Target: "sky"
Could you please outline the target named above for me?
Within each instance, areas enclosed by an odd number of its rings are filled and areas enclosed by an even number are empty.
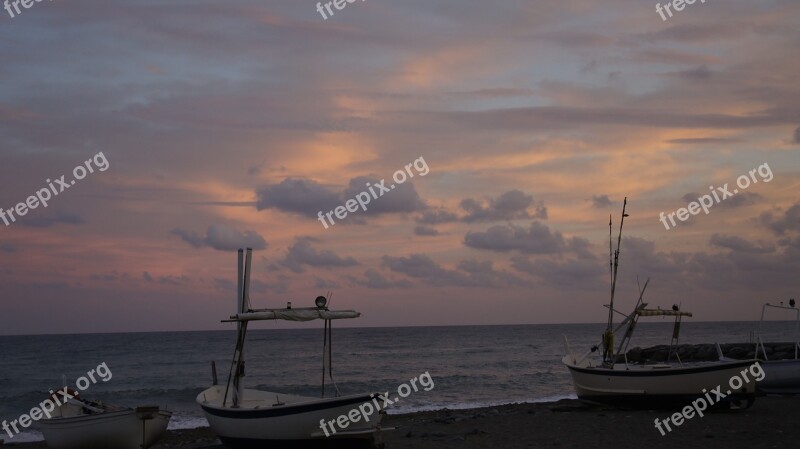
[[[331,293],[331,308],[359,310],[363,317],[339,326],[392,326],[604,322],[609,295],[609,215],[613,220],[615,241],[624,197],[627,201],[615,305],[625,312],[634,306],[641,284],[650,279],[644,298],[652,307],[679,304],[699,321],[757,319],[762,304],[800,297],[800,62],[800,3],[795,0],[715,0],[689,5],[663,20],[650,0],[363,0],[320,14],[315,1],[209,1],[58,0],[35,3],[18,14],[0,13],[0,206],[15,217],[0,225],[0,334],[163,331],[231,328],[220,321],[235,311],[236,248],[254,248],[251,300],[254,307],[312,306],[314,297]]]

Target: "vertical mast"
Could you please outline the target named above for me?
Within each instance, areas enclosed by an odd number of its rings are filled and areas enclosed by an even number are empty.
[[[621,217],[617,246],[613,254],[613,258],[611,278],[611,290],[607,328],[603,338],[604,344],[604,360],[613,366],[614,362],[613,343],[613,331],[612,327],[614,307],[614,300],[618,269],[622,230],[624,222],[624,218],[629,215],[625,213],[627,202],[627,197],[625,197]],[[610,235],[611,233],[611,220],[610,222]]]
[[[625,197],[623,207],[619,229],[619,231],[617,247],[614,253],[613,271],[610,304],[612,309],[613,309],[615,289],[616,285],[618,268],[618,263],[620,251],[622,229],[623,227],[625,217],[630,216],[625,213],[627,201],[627,197]],[[613,310],[610,310],[609,315],[611,318]],[[610,324],[608,329],[611,330]]]
[[[243,401],[242,394],[242,387],[241,378],[244,374],[244,345],[248,323],[239,321],[239,326],[237,348],[237,355],[238,355],[234,380],[234,407],[237,407],[239,402]],[[250,307],[249,295],[251,262],[252,258],[252,249],[247,247],[244,265],[244,269],[242,279],[242,285],[241,294],[238,300],[237,313],[246,313]]]
[[[231,366],[231,371],[223,400],[223,406],[225,405],[229,391],[231,394],[233,408],[237,408],[242,400],[242,393],[241,378],[244,374],[244,346],[247,327],[247,321],[238,321],[237,326],[237,342]],[[237,292],[237,314],[244,313],[250,309],[249,296],[250,271],[252,255],[252,249],[248,248],[245,259],[243,249],[238,249]]]
[[[614,279],[613,262],[612,239],[612,217],[609,213],[609,261],[610,277],[611,297],[611,303],[609,308],[609,312],[607,324],[607,331],[611,329],[613,320],[613,287]]]
[[[239,313],[243,313],[247,312],[250,308],[250,299],[249,295],[250,287],[251,265],[252,255],[252,249],[247,247],[246,252],[246,256],[244,273],[243,288],[240,305],[239,306]]]
[[[236,301],[237,307],[237,314],[241,309],[241,298],[243,298],[243,271],[244,253],[243,249],[238,249],[237,284],[237,297]]]

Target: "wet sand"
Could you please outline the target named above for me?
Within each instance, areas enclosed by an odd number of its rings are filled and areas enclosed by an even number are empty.
[[[663,419],[677,410],[622,410],[584,404],[575,400],[565,400],[553,403],[518,404],[467,410],[443,410],[400,415],[389,415],[384,421],[384,427],[400,427],[396,430],[384,432],[385,449],[413,449],[562,448],[592,447],[621,449],[662,448],[744,449],[787,448],[797,447],[800,436],[800,397],[760,397],[750,409],[736,412],[716,411],[701,418],[694,417],[664,436],[654,427],[654,418]],[[223,449],[208,428],[171,431],[153,448]],[[45,449],[44,442],[3,446],[24,449]]]

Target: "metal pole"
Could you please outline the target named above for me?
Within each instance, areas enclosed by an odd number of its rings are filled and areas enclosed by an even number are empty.
[[[321,386],[321,398],[324,398],[325,384],[325,365],[326,350],[328,343],[328,332],[327,330],[328,326],[328,322],[326,319],[324,322],[324,327],[323,350],[323,355],[322,359],[323,359]]]

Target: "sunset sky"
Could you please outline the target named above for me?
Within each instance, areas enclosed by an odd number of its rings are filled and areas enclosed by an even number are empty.
[[[609,293],[608,218],[613,215],[615,236],[624,196],[629,197],[620,260],[617,307],[629,311],[637,296],[637,280],[651,279],[644,299],[655,307],[679,303],[698,320],[755,320],[763,303],[800,299],[800,3],[796,0],[710,0],[689,6],[664,22],[650,0],[358,0],[324,20],[312,0],[188,1],[57,0],[35,3],[14,17],[0,10],[0,207],[8,211],[62,175],[72,180],[74,167],[102,152],[109,163],[8,226],[0,220],[0,334],[230,329],[219,321],[235,311],[236,248],[254,247],[252,298],[255,307],[312,306],[314,296],[333,292],[332,307],[362,311],[362,318],[339,326],[393,326],[586,322],[605,321]],[[421,157],[430,170],[391,191],[327,229],[316,219],[377,182]],[[667,231],[659,219],[719,187],[736,188],[736,178],[762,166],[749,187]]]

